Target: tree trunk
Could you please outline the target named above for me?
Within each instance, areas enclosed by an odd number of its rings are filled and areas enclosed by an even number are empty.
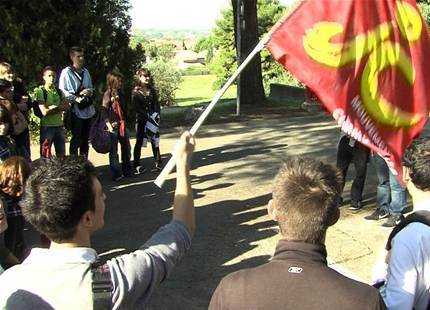
[[[257,12],[257,0],[241,0],[243,8],[243,21],[239,30],[238,28],[237,21],[238,0],[232,0],[233,8],[234,22],[235,38],[237,38],[240,30],[240,49],[239,53],[241,62],[243,61],[259,42]],[[261,61],[259,52],[241,73],[238,85],[239,89],[241,104],[257,104],[262,102],[265,98],[264,90],[262,80]]]

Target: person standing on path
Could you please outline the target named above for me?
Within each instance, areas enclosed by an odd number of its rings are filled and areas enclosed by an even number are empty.
[[[56,156],[65,156],[65,137],[62,116],[63,111],[70,109],[68,103],[59,89],[56,88],[54,84],[56,75],[55,71],[52,67],[48,66],[44,68],[42,75],[43,75],[44,85],[35,89],[35,97],[39,104],[39,108],[43,116],[40,121],[40,156],[42,157],[51,158],[51,147],[54,143],[55,153]]]
[[[376,167],[376,169],[378,180],[376,201],[377,209],[371,214],[365,217],[366,220],[375,220],[386,219],[386,222],[381,225],[384,227],[393,227],[402,219],[402,212],[407,206],[407,197],[406,188],[401,185],[400,183],[390,170],[386,162],[380,155],[375,153],[373,156]]]
[[[63,92],[69,103],[71,108],[71,132],[72,134],[69,151],[70,155],[81,155],[88,159],[89,145],[89,135],[92,119],[96,112],[93,102],[93,85],[89,71],[84,66],[84,50],[79,47],[71,47],[69,55],[73,64],[63,69],[60,75],[59,82],[59,87]]]
[[[349,209],[355,211],[362,209],[362,196],[366,177],[367,165],[369,158],[370,150],[365,146],[351,137],[343,133],[342,134],[338,146],[337,153],[336,166],[342,173],[342,193],[344,188],[348,169],[351,163],[353,163],[355,170],[355,176],[350,190],[351,202]]]
[[[141,150],[142,146],[146,147],[148,140],[150,141],[154,159],[154,169],[160,171],[162,166],[161,154],[159,149],[160,139],[159,129],[160,115],[160,104],[158,99],[158,95],[154,87],[150,71],[146,68],[142,68],[137,71],[135,78],[135,86],[132,92],[132,104],[136,112],[136,141],[133,153],[134,169],[136,173],[142,173],[146,170],[140,163]]]
[[[113,181],[119,182],[124,176],[129,177],[133,175],[131,164],[131,147],[129,137],[129,133],[126,124],[127,108],[126,103],[122,97],[121,91],[122,83],[122,78],[121,74],[114,72],[109,72],[106,77],[106,90],[103,96],[101,111],[101,117],[105,122],[110,134],[111,141],[109,153],[109,162]],[[121,149],[121,157],[122,167],[119,163],[118,146],[119,142]]]

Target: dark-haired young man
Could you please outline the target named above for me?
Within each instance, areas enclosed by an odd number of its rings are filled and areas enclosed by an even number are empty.
[[[189,172],[190,159],[195,145],[193,137],[188,133],[183,133],[177,148],[177,182],[173,210],[173,220],[164,226],[136,251],[109,260],[106,265],[102,265],[102,274],[109,274],[109,280],[102,276],[103,282],[93,281],[92,277],[99,279],[100,273],[91,272],[98,254],[91,247],[90,239],[93,233],[104,226],[105,196],[93,165],[82,157],[62,157],[42,162],[27,181],[24,200],[22,205],[25,218],[52,241],[49,249],[33,249],[28,257],[21,265],[10,268],[0,276],[0,309],[91,309],[98,303],[102,301],[107,303],[104,308],[95,307],[94,309],[143,309],[157,285],[164,280],[178,261],[189,248],[195,227],[194,207]],[[111,284],[113,288],[109,296],[109,289]]]
[[[69,109],[69,104],[61,93],[61,90],[57,89],[54,84],[56,76],[55,70],[52,67],[48,66],[43,69],[42,76],[45,84],[35,89],[34,93],[39,105],[40,112],[42,113],[42,117],[40,121],[40,156],[48,158],[51,156],[51,147],[54,143],[55,152],[56,156],[65,156],[65,137],[62,116],[62,112]]]
[[[367,285],[345,277],[327,266],[326,251],[324,244],[327,228],[336,223],[339,217],[338,203],[341,193],[341,175],[335,167],[310,158],[289,159],[281,168],[274,182],[273,199],[268,202],[268,215],[279,223],[281,238],[276,248],[274,256],[270,262],[255,268],[238,271],[227,276],[221,281],[212,298],[209,309],[356,309],[385,309],[385,306],[377,290]]]
[[[93,85],[89,71],[84,66],[84,50],[79,47],[71,47],[69,53],[72,65],[63,69],[60,75],[59,82],[59,87],[64,93],[71,107],[71,121],[70,128],[72,135],[70,143],[70,155],[80,155],[88,158],[89,146],[89,135],[91,124],[91,119],[95,114],[95,110],[92,99],[93,93]]]
[[[403,178],[413,202],[413,212],[396,227],[397,234],[391,235],[387,247],[391,249],[387,258],[388,264],[383,262],[375,266],[373,278],[377,280],[383,279],[385,283],[380,289],[381,294],[386,304],[389,309],[429,309],[430,301],[430,207],[430,137],[424,137],[415,140],[408,146],[403,157]],[[420,222],[416,219],[427,218],[427,221]]]

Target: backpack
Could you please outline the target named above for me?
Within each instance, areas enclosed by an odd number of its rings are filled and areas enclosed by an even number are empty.
[[[415,222],[417,222],[430,226],[430,211],[426,211],[422,210],[423,211],[416,211],[409,215],[405,218],[398,224],[394,227],[389,236],[386,245],[385,249],[388,251],[391,250],[391,243],[393,238],[404,228],[409,224]]]
[[[112,308],[112,302],[111,297],[113,289],[112,278],[110,272],[109,267],[106,262],[97,260],[91,264],[92,282],[93,306],[93,310],[103,310]]]
[[[39,101],[35,100],[31,103],[33,111],[33,112],[36,117],[41,118],[43,117],[43,115],[39,107]],[[42,89],[44,100],[45,104],[47,101],[47,97],[48,95],[46,90],[44,87],[44,86],[39,87]],[[63,95],[60,89],[56,87],[55,86],[56,91],[60,98],[60,102],[62,100],[63,96]]]

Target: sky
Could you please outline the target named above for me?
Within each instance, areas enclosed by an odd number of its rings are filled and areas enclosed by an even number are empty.
[[[143,29],[177,29],[210,30],[213,26],[216,19],[220,17],[220,13],[221,9],[227,7],[231,0],[130,0],[132,7],[131,11],[132,23],[132,28]],[[280,0],[284,5],[292,0]]]

